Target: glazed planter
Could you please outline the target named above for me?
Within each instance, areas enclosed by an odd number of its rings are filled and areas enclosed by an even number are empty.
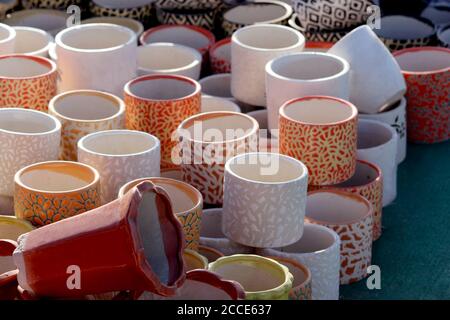
[[[222,257],[225,255],[223,253],[213,248],[201,245],[198,248],[198,253],[202,256],[206,258],[209,262],[213,262]]]
[[[58,34],[55,39],[56,45],[57,64],[61,79],[59,85],[59,90],[63,92],[71,90],[88,89],[104,91],[114,94],[120,97],[123,93],[123,86],[136,75],[137,63],[137,44],[136,35],[131,29],[117,25],[109,24],[86,24],[84,25],[76,25],[65,29]]]
[[[19,107],[47,112],[48,108],[48,104],[50,100],[56,93],[57,69],[55,63],[50,60],[43,57],[38,57],[26,55],[13,54],[11,55],[4,55],[0,57],[0,108],[9,107]]]
[[[406,115],[407,105],[406,98],[403,97],[401,100],[395,103],[387,108],[383,112],[375,114],[364,114],[360,113],[359,116],[360,119],[364,119],[380,121],[389,125],[395,129],[398,135],[397,162],[400,163],[404,161],[406,157],[407,147],[407,126]]]
[[[18,54],[26,54],[36,56],[49,57],[48,51],[53,42],[53,37],[48,33],[46,31],[35,28],[27,27],[13,27],[16,32],[16,37],[15,41],[14,52]]]
[[[241,108],[235,103],[231,100],[223,98],[205,95],[203,93],[201,100],[201,111],[204,112],[227,111],[237,112],[241,112]]]
[[[408,87],[406,98],[408,102],[407,114],[408,130],[408,140],[412,142],[423,143],[434,143],[448,140],[450,137],[450,113],[449,109],[450,99],[450,89],[448,84],[450,76],[450,49],[446,48],[428,47],[406,49],[395,52],[394,55],[401,68],[406,80]]]
[[[395,130],[390,126],[381,122],[373,120],[360,119],[358,125],[358,143],[357,158],[360,160],[365,160],[376,165],[381,169],[383,178],[383,208],[394,201],[397,195],[397,171],[398,165],[397,161],[398,157],[397,154],[398,136]]]
[[[200,231],[202,216],[202,211],[203,201],[200,192],[193,187],[183,182],[169,178],[157,177],[154,175],[147,178],[142,178],[131,181],[121,187],[117,196],[121,197],[138,184],[143,181],[149,181],[162,188],[166,191],[172,204],[172,209],[183,227],[185,243],[185,248],[193,250],[198,250]]]
[[[80,7],[83,7],[83,0],[22,0],[21,2],[23,7],[26,9],[34,9],[39,8],[46,9],[65,10],[71,5],[76,5]]]
[[[303,236],[300,240],[293,244],[281,248],[273,249],[256,249],[257,254],[267,256],[271,256],[290,259],[294,260],[306,266],[311,271],[312,281],[312,300],[339,300],[340,245],[340,239],[338,234],[332,230],[326,227],[309,223],[305,223]]]
[[[2,23],[0,23],[0,55],[9,54],[10,54],[14,53],[15,43],[16,33],[14,29],[7,25]]]
[[[308,171],[305,165],[294,158],[274,153],[248,153],[243,155],[239,155],[227,161],[225,168],[222,228],[224,234],[230,239],[236,242],[250,247],[267,248],[285,246],[297,241],[302,237],[305,212],[305,207],[308,179]]]
[[[254,255],[232,255],[234,256],[223,257],[214,262],[209,264],[209,270],[216,273],[225,279],[229,280],[233,280],[241,284],[245,291],[245,300],[287,300],[290,291],[292,287],[293,277],[288,268],[274,260],[260,256]]]
[[[92,90],[74,90],[57,95],[53,97],[49,104],[49,114],[53,115],[60,121],[62,125],[60,155],[60,160],[77,161],[77,144],[79,139],[88,134],[99,131],[107,130],[120,129],[124,128],[125,122],[125,105],[123,100],[111,94],[104,92]]]
[[[170,43],[154,43],[138,47],[138,75],[157,74],[179,75],[188,77],[197,80],[199,80],[202,63],[202,56],[197,50],[181,45]]]
[[[15,185],[14,198],[14,208],[16,217],[26,220],[38,227],[56,222],[69,217],[77,215],[96,208],[100,206],[100,187],[99,182],[100,178],[97,170],[87,165],[75,162],[63,161],[49,161],[32,164],[17,171],[14,178]]]
[[[288,267],[289,271],[293,276],[293,281],[292,288],[289,293],[289,300],[312,300],[312,281],[311,273],[307,267],[293,259],[278,257],[267,257],[274,260],[287,267]]]
[[[450,48],[450,23],[443,26],[443,27],[439,29],[437,34],[440,46]]]
[[[176,158],[176,162],[180,164],[183,172],[183,180],[198,189],[202,194],[205,203],[216,205],[222,204],[223,198],[223,188],[224,168],[227,160],[236,155],[257,150],[258,124],[254,119],[242,113],[221,111],[223,112],[211,112],[203,113],[190,117],[182,122],[179,126],[177,132],[180,141],[174,151],[174,155],[181,155]]]
[[[215,26],[216,10],[214,9],[190,10],[179,10],[177,9],[173,10],[169,9],[157,8],[157,19],[160,24],[179,25],[190,25],[199,27],[203,28],[207,30],[213,30]]]
[[[279,141],[277,135],[279,129],[268,130],[268,109],[263,109],[249,112],[246,114],[252,117],[258,122],[260,130],[259,129],[258,151],[261,152],[266,152],[279,153]]]
[[[154,176],[156,177],[160,175],[160,143],[157,138],[145,132],[126,130],[108,130],[91,133],[85,136],[78,141],[78,161],[91,166],[99,171],[101,182],[101,195],[102,205],[116,199],[119,190],[125,183],[143,176]]]
[[[222,27],[226,35],[230,36],[238,29],[250,25],[259,23],[268,24],[275,24],[286,25],[293,12],[292,7],[288,4],[281,1],[263,0],[254,0],[243,4],[235,6],[228,10],[223,15],[223,20]]]
[[[305,43],[305,40],[301,33],[291,28],[285,26],[265,24],[257,24],[241,28],[232,35],[231,56],[232,73],[231,80],[231,91],[233,96],[238,100],[251,105],[258,106],[265,106],[265,67],[266,63],[275,58],[288,54],[302,51]]]
[[[268,125],[269,129],[278,129],[279,111],[282,105],[288,101],[295,98],[314,95],[320,95],[337,97],[348,101],[350,93],[350,68],[348,63],[343,59],[331,54],[320,53],[303,52],[280,57],[268,62],[265,68],[266,76],[266,103],[269,115],[268,120]]]
[[[177,128],[183,120],[200,112],[201,110],[201,95],[199,83],[187,77],[171,75],[149,75],[139,77],[128,82],[125,86],[124,91],[126,110],[126,128],[132,130],[137,130],[146,132],[155,136],[160,140],[161,146],[161,168],[168,168],[176,166],[173,161],[172,154],[173,149],[178,143],[173,137]]]
[[[288,25],[302,33],[305,37],[307,41],[311,41],[324,43],[325,42],[332,43],[336,43],[352,30],[352,28],[336,29],[331,30],[319,29],[312,25],[305,24],[305,21],[300,21],[297,14],[293,14],[291,18],[288,22]]]
[[[46,9],[31,9],[29,10],[23,10],[15,11],[8,15],[4,22],[11,26],[24,26],[36,28],[41,29],[49,33],[54,36],[66,27],[68,16],[65,11]]]
[[[406,85],[401,73],[400,67],[386,47],[372,30],[366,25],[357,28],[349,33],[332,47],[328,52],[338,56],[348,61],[352,70],[350,88],[350,101],[362,112],[371,114],[379,112],[402,98],[406,91]],[[360,49],[354,50],[355,46]]]
[[[85,215],[80,215],[40,228],[19,238],[19,245],[14,254],[14,261],[19,270],[19,285],[30,294],[40,297],[78,298],[90,294],[128,290],[149,291],[162,295],[173,295],[178,287],[184,282],[185,276],[182,258],[182,233],[181,226],[173,214],[167,194],[162,189],[145,181],[125,196],[106,205],[96,209]],[[82,276],[82,284],[79,290],[71,290],[66,283],[68,276],[66,269],[72,265],[78,266]],[[66,252],[73,252],[67,256]]]
[[[149,22],[152,16],[152,9],[154,0],[94,0],[89,2],[89,10],[92,15],[97,16],[105,16],[122,17],[131,18],[143,22],[145,25]]]
[[[197,252],[192,250],[187,249],[184,251],[183,258],[185,266],[185,270],[188,271],[203,269],[208,269],[208,260],[203,256]]]
[[[393,51],[414,47],[433,45],[436,40],[436,34],[434,26],[429,20],[398,15],[391,15],[389,16],[384,16],[380,18],[380,29],[373,29],[374,31],[390,50]]]
[[[311,41],[307,41],[305,45],[305,51],[314,52],[327,52],[333,45],[333,43],[331,42]]]
[[[200,232],[200,243],[201,245],[210,247],[219,251],[226,256],[237,254],[248,254],[253,252],[253,249],[234,242],[226,237],[223,233],[222,228],[222,220],[223,212],[222,208],[215,208],[213,209],[207,209],[203,211],[201,227]],[[214,260],[209,260],[212,262]]]
[[[19,169],[37,162],[56,160],[58,156],[60,142],[61,128],[60,122],[54,117],[42,112],[31,110],[15,108],[1,108],[0,113],[0,194],[4,201],[7,208],[11,208],[11,200],[14,193],[14,175]],[[8,209],[9,213],[14,213]],[[2,215],[7,212],[2,211]]]
[[[212,72],[216,74],[219,73],[231,73],[231,38],[226,38],[217,42],[211,47],[209,51],[210,61],[210,67]]]
[[[280,153],[293,157],[301,161],[308,167],[310,185],[329,185],[342,182],[350,178],[355,173],[357,138],[357,108],[348,101],[337,98],[322,96],[308,96],[303,98],[294,99],[285,103],[280,109],[279,132]]]
[[[92,17],[87,19],[83,19],[81,22],[82,24],[93,23],[106,23],[119,25],[125,27],[126,27],[132,30],[136,33],[136,37],[138,37],[144,32],[144,28],[143,24],[139,21],[131,18],[123,17],[105,16],[107,17]]]
[[[367,276],[367,269],[371,264],[373,233],[373,209],[371,204],[368,200],[361,196],[356,194],[334,189],[309,192],[308,194],[306,210],[306,220],[311,223],[319,224],[334,230],[339,236],[341,241],[340,254],[341,259],[340,280],[340,284],[349,284],[361,280]]]

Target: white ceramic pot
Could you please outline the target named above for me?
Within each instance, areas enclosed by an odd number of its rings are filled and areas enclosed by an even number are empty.
[[[82,24],[95,23],[105,23],[114,24],[126,27],[134,31],[135,32],[137,37],[138,37],[144,32],[144,28],[143,24],[139,21],[131,18],[121,17],[110,16],[106,17],[107,16],[103,17],[94,17],[86,19],[81,21]]]
[[[0,55],[14,53],[15,40],[16,36],[16,31],[11,27],[5,24],[1,23],[0,24]]]
[[[302,162],[290,157],[273,153],[248,153],[229,159],[225,166],[223,216],[223,231],[226,236],[234,241],[248,246],[261,248],[285,246],[293,243],[302,238],[308,180],[308,170]]]
[[[16,11],[10,14],[3,22],[11,26],[24,26],[36,28],[47,31],[49,33],[54,36],[66,27],[69,16],[65,11],[45,9],[31,9],[25,10]]]
[[[181,75],[197,80],[199,80],[202,62],[202,55],[196,50],[186,46],[170,43],[154,43],[138,47],[138,75],[157,74],[162,74]]]
[[[13,27],[16,32],[16,37],[14,49],[14,53],[47,57],[49,56],[48,52],[53,42],[53,37],[47,32],[43,30],[35,28],[29,27]]]
[[[295,260],[305,265],[310,269],[312,276],[312,296],[313,300],[339,300],[339,282],[340,260],[340,239],[337,233],[326,227],[309,223],[305,223],[303,236],[300,240],[293,244],[281,248],[273,249],[257,249],[256,252],[261,255],[287,258]]]
[[[401,100],[389,107],[384,111],[380,113],[374,114],[364,114],[360,113],[359,116],[360,119],[364,119],[380,121],[389,125],[395,129],[398,135],[398,139],[397,162],[400,163],[404,161],[406,157],[407,149],[407,128],[406,111],[407,103],[406,98],[403,97]]]
[[[383,177],[383,207],[388,205],[395,200],[397,193],[397,176],[398,160],[397,152],[398,136],[395,130],[389,125],[379,121],[363,119],[358,120],[358,127],[357,158],[360,160],[365,160],[375,164],[381,169]]]
[[[265,97],[265,67],[266,63],[275,58],[292,53],[299,52],[303,50],[305,43],[305,39],[301,33],[291,28],[285,26],[265,24],[258,24],[245,27],[238,30],[232,35],[231,56],[231,66],[232,70],[231,85],[231,91],[234,97],[240,101],[256,106],[265,106],[266,102]]]
[[[202,88],[202,93],[209,96],[225,98],[233,101],[233,97],[231,93],[231,83],[232,75],[228,73],[222,73],[218,74],[212,75],[202,78],[199,82]]]
[[[231,100],[230,100],[223,98],[205,95],[202,95],[201,106],[201,111],[203,112],[224,111],[241,112],[241,108],[235,103]]]
[[[348,61],[351,69],[350,96],[350,101],[362,112],[371,114],[380,112],[402,98],[406,91],[406,84],[398,64],[384,44],[370,28],[369,26],[365,25],[355,29],[349,33],[332,47],[328,52],[338,56]]]
[[[55,41],[56,47],[57,62],[61,79],[59,88],[61,92],[79,89],[92,89],[110,92],[120,97],[123,95],[123,87],[130,80],[136,76],[137,62],[137,45],[136,34],[128,28],[111,24],[87,24],[70,27],[57,34]]]
[[[128,182],[143,177],[158,177],[160,174],[160,142],[156,137],[144,132],[128,130],[108,130],[106,131],[95,132],[85,136],[78,141],[78,161],[90,165],[98,170],[101,178],[101,189],[102,203],[104,204],[116,199],[119,189]]]
[[[304,52],[283,56],[275,59],[269,62],[266,66],[266,97],[268,113],[268,125],[269,129],[278,129],[279,108],[287,101],[292,99],[310,95],[319,95],[332,96],[348,100],[350,92],[350,68],[348,62],[341,58],[331,54],[323,53]]]
[[[264,109],[260,110],[257,110],[246,113],[255,119],[258,123],[260,128],[259,133],[258,151],[262,152],[266,152],[279,153],[279,140],[277,136],[276,137],[277,131],[276,129],[272,130],[268,129],[268,109]]]
[[[61,132],[61,123],[54,117],[45,113],[33,110],[14,108],[0,108],[0,164],[0,195],[11,197],[14,193],[14,175],[20,169],[33,163],[52,160],[56,160],[58,157]]]

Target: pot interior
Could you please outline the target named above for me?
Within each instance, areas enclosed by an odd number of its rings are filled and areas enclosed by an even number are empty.
[[[185,264],[185,268],[186,272],[197,269],[206,269],[205,262],[199,254],[193,251],[187,252],[189,251],[185,251],[183,255],[183,259]]]
[[[14,217],[10,217],[11,219],[10,221],[6,220],[5,222],[1,216],[0,217],[0,237],[1,239],[5,239],[17,241],[17,240],[19,236],[32,230],[32,228],[31,227],[27,227],[21,224],[14,221],[15,219]]]
[[[259,4],[253,4],[241,5],[231,9],[227,11],[224,15],[224,19],[232,22],[238,24],[250,25],[255,23],[268,22],[282,18],[283,16],[287,14],[286,10],[283,6],[275,4],[269,3],[263,3]]]
[[[229,100],[223,98],[211,96],[207,96],[203,95],[202,98],[202,112],[207,112],[226,111],[239,112],[241,111],[239,107],[233,102]]]
[[[368,149],[378,147],[383,145],[387,143],[393,139],[393,132],[383,125],[376,122],[371,122],[360,119],[358,122],[357,145],[357,149]]]
[[[203,211],[202,215],[202,219],[200,233],[200,237],[211,238],[226,238],[222,231],[222,209],[208,209]]]
[[[0,256],[0,276],[4,273],[17,269],[11,256],[5,256],[7,257]]]
[[[4,130],[16,133],[22,133],[41,134],[49,132],[55,130],[57,124],[55,120],[47,115],[43,113],[30,111],[25,109],[12,109],[4,108],[0,110],[0,130]]]
[[[1,41],[5,40],[11,36],[11,34],[10,30],[5,27],[4,27],[0,25],[0,41]]]
[[[15,53],[19,53],[19,54],[35,52],[43,49],[50,43],[51,39],[47,34],[40,31],[41,30],[26,29],[16,28]]]
[[[9,56],[5,56],[2,58],[0,58],[0,77],[13,78],[31,77],[40,76],[44,75],[52,70],[52,65],[46,61],[42,60],[29,56],[27,57],[23,56],[19,57]]]
[[[152,100],[167,100],[182,99],[194,94],[197,89],[195,82],[177,78],[158,76],[157,77],[151,76],[149,77],[139,78],[130,84],[129,89],[132,94],[140,98]]]
[[[402,70],[406,72],[436,72],[450,68],[450,53],[446,50],[435,49],[429,48],[424,49],[420,50],[416,50],[401,52],[402,53],[395,56],[395,57]]]
[[[159,70],[169,70],[174,69],[187,68],[195,63],[200,63],[201,57],[196,51],[191,51],[191,48],[184,48],[174,44],[166,44],[162,45],[142,46],[138,48],[138,68],[156,71]]]
[[[198,50],[209,47],[210,43],[209,38],[205,35],[199,32],[192,29],[180,26],[173,26],[166,28],[162,28],[148,34],[144,39],[144,43],[167,42],[174,43],[184,45]]]
[[[198,252],[208,260],[209,262],[213,262],[223,256],[223,254],[222,254],[216,250],[215,249],[203,246],[201,246],[198,248]]]
[[[276,260],[280,263],[288,268],[290,273],[292,274],[294,278],[292,287],[294,288],[303,285],[307,279],[308,278],[306,272],[296,264],[295,265],[295,261],[291,262],[291,261],[287,259],[279,260],[276,257],[272,258]]]
[[[222,59],[226,61],[231,62],[231,42],[232,41],[228,40],[221,45],[216,47],[213,52],[212,55],[217,58],[220,59]]]
[[[37,28],[47,31],[51,31],[63,28],[66,26],[67,14],[63,11],[52,10],[38,9],[34,9],[30,10],[22,10],[13,12],[6,22],[10,25],[15,26],[25,26]]]
[[[307,223],[305,223],[303,235],[301,239],[294,244],[276,249],[282,252],[296,254],[296,253],[300,254],[320,252],[329,248],[335,243],[335,239],[333,235],[330,230],[324,227]]]
[[[391,16],[386,16],[381,18],[380,24],[381,28],[379,29],[374,29],[374,32],[379,36],[388,39],[394,39],[405,40],[423,38],[429,37],[434,34],[434,30],[433,26],[417,19],[411,17],[396,15]]]
[[[187,279],[182,287],[178,290],[177,295],[169,299],[174,300],[231,300],[231,296],[224,290],[213,285],[209,283],[200,281]]]
[[[200,82],[202,89],[202,93],[208,95],[218,97],[229,98],[233,97],[231,91],[231,74],[220,74],[218,75],[214,75],[201,79]]]
[[[368,164],[363,162],[357,161],[356,166],[355,174],[351,178],[346,181],[336,185],[336,187],[346,188],[349,187],[357,187],[366,185],[371,183],[376,180],[380,176],[375,168]]]
[[[84,50],[94,50],[109,49],[125,45],[130,41],[133,34],[130,33],[128,29],[122,28],[112,25],[93,25],[86,24],[79,28],[71,29],[62,34],[61,35],[61,42],[67,46],[75,49]]]
[[[142,30],[143,26],[136,20],[130,18],[120,17],[95,17],[84,20],[81,21],[82,24],[95,23],[107,23],[114,24],[126,27],[132,30],[136,33],[138,33],[142,32]]]
[[[276,26],[264,25],[256,25],[244,28],[239,30],[233,35],[237,41],[244,45],[258,49],[274,50],[279,49],[286,49],[295,45],[298,45],[301,41],[296,31],[292,29],[282,28]]]

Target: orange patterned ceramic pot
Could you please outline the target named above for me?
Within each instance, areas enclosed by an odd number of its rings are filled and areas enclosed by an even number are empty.
[[[367,269],[371,264],[373,232],[373,209],[371,203],[362,196],[337,189],[329,189],[327,190],[321,190],[308,193],[306,212],[306,221],[312,223],[321,225],[329,228],[335,231],[339,236],[341,241],[340,250],[341,265],[340,272],[340,285],[349,284],[361,280],[367,276]]]
[[[167,193],[171,202],[173,211],[181,223],[183,227],[186,246],[187,249],[197,250],[199,244],[201,220],[203,203],[202,195],[197,189],[183,182],[168,178],[158,177],[154,177],[152,178],[145,178],[137,179],[126,184],[120,188],[118,196],[121,197],[134,187],[140,183],[147,180],[164,189]]]
[[[323,96],[309,96],[288,101],[281,108],[279,114],[279,135],[280,153],[293,157],[301,161],[307,166],[309,174],[309,184],[319,186],[336,184],[347,180],[354,174],[356,165],[357,135],[357,116],[358,112],[355,106],[349,102],[338,98]]]
[[[125,106],[122,100],[114,95],[104,92],[92,90],[75,90],[62,93],[52,98],[49,104],[49,114],[53,115],[61,122],[62,128],[61,137],[60,160],[77,161],[77,141],[88,134],[99,131],[118,129],[123,129],[125,122]]]
[[[173,137],[178,126],[182,121],[191,116],[200,112],[201,108],[201,92],[200,84],[194,80],[183,76],[173,75],[146,75],[132,80],[125,85],[125,92],[124,96],[126,107],[126,128],[132,130],[138,130],[150,133],[158,138],[161,143],[161,169],[177,166],[172,162],[172,152],[177,143]]]
[[[46,112],[48,108],[48,104],[50,100],[57,92],[57,68],[55,63],[47,58],[34,56],[14,54],[16,55],[5,55],[0,57],[0,107],[19,107],[33,109]]]
[[[14,205],[15,215],[19,218],[27,220],[37,227],[49,224],[93,209],[100,206],[100,194],[99,173],[93,168],[87,165],[75,162],[57,161],[49,161],[30,165],[18,171],[14,177],[15,183]]]

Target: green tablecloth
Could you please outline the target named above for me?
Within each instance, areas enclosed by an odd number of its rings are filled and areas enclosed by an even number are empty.
[[[450,142],[431,145],[409,144],[407,158],[399,167],[398,176],[398,196],[394,203],[383,209],[383,233],[380,239],[374,243],[372,264],[381,267],[381,290],[369,290],[366,285],[366,279],[351,285],[341,286],[341,299],[450,299]]]

